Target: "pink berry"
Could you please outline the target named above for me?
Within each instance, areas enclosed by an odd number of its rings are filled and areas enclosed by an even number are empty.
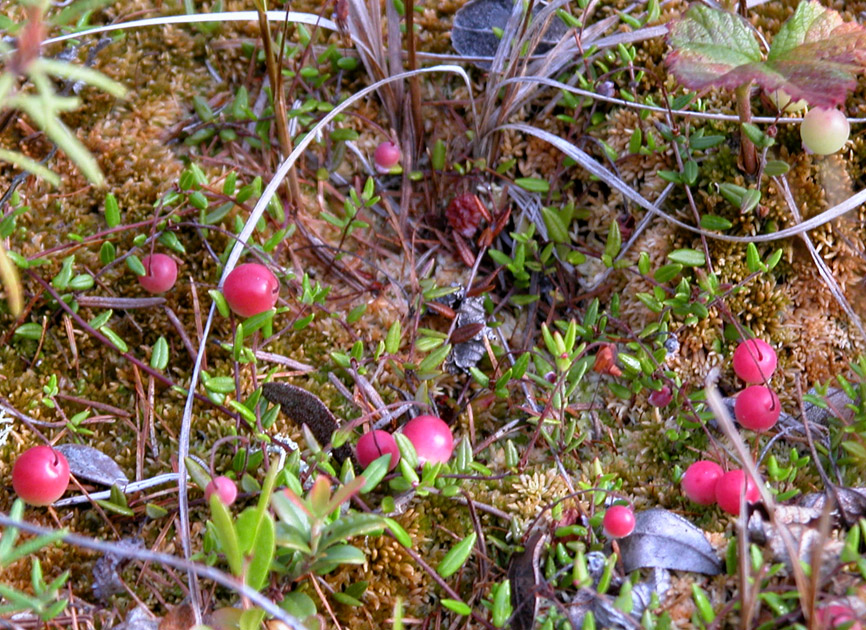
[[[386,174],[401,161],[401,152],[399,146],[395,143],[390,141],[386,141],[379,144],[375,150],[374,155],[374,160],[376,168],[379,173]]]
[[[715,487],[715,497],[718,504],[724,511],[734,515],[739,515],[740,509],[740,500],[745,484],[745,495],[747,503],[756,503],[761,497],[757,486],[751,478],[746,476],[744,470],[736,469],[723,474],[718,480]]]
[[[273,308],[277,301],[280,285],[273,273],[266,266],[256,263],[246,263],[238,266],[228,274],[223,287],[223,294],[230,308],[241,317],[248,318]]]
[[[737,420],[743,427],[758,432],[763,432],[773,427],[780,416],[781,410],[780,402],[777,395],[770,389],[761,385],[755,385],[745,388],[737,397],[735,403],[735,415]]]
[[[209,502],[212,495],[216,493],[220,500],[224,505],[229,506],[235,502],[238,493],[236,484],[233,480],[225,476],[217,476],[212,479],[205,488],[205,497]]]
[[[732,361],[734,370],[739,377],[746,382],[755,384],[762,383],[769,379],[775,371],[777,364],[777,357],[775,352],[769,344],[760,339],[750,339],[739,344],[734,352]]]
[[[177,277],[177,265],[173,258],[165,254],[158,253],[146,256],[141,261],[147,274],[139,277],[139,282],[145,290],[151,293],[162,293],[171,289],[175,284]]]
[[[365,468],[378,458],[386,454],[390,453],[391,457],[388,470],[392,470],[397,466],[400,456],[399,448],[393,436],[386,431],[380,430],[375,430],[364,434],[358,441],[356,449],[358,461],[361,466]]]
[[[40,445],[29,449],[19,456],[15,462],[12,472],[12,479],[13,487],[18,496],[27,503],[34,506],[44,506],[49,505],[61,497],[68,487],[70,479],[70,471],[68,461],[63,454],[45,445]]]
[[[408,422],[403,428],[403,433],[412,443],[416,451],[420,464],[427,462],[436,463],[449,461],[453,451],[453,435],[447,424],[438,417],[427,415],[421,415]]]
[[[612,538],[621,538],[630,535],[634,529],[635,525],[635,517],[632,509],[626,506],[618,505],[609,507],[604,515],[603,526],[606,535]]]
[[[856,619],[856,613],[849,606],[842,604],[831,604],[815,609],[816,627],[819,630],[834,630],[841,627],[846,624],[850,624],[847,630],[862,630],[862,626]]]
[[[665,385],[659,390],[651,392],[648,397],[648,402],[655,407],[666,407],[672,400],[673,396],[669,386]]]
[[[690,500],[701,505],[712,505],[716,499],[715,495],[717,482],[724,473],[721,467],[714,462],[706,460],[699,460],[690,465],[683,476],[682,483],[682,490]]]

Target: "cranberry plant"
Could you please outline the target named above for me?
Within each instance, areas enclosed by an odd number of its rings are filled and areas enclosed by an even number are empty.
[[[732,90],[736,93],[738,114],[742,124],[751,121],[751,85],[756,84],[770,94],[780,90],[793,100],[804,100],[812,106],[831,109],[843,103],[847,95],[856,85],[855,75],[866,63],[866,29],[855,23],[844,23],[838,12],[824,7],[816,0],[810,0],[800,4],[792,16],[780,28],[768,50],[763,50],[752,28],[744,19],[729,12],[699,4],[692,5],[685,15],[671,25],[668,41],[672,49],[666,59],[668,67],[683,86],[696,91],[717,88]],[[757,151],[745,131],[742,137],[741,154],[742,166],[747,173],[754,174],[758,171]]]

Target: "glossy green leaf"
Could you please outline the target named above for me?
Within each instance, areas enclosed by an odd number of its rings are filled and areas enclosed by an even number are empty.
[[[237,533],[234,526],[231,515],[216,493],[210,496],[209,502],[212,518],[220,545],[233,575],[240,577],[243,572],[243,559]]]
[[[674,263],[680,264],[684,266],[695,267],[704,266],[706,263],[705,253],[692,249],[678,249],[668,254],[668,259]]]
[[[473,551],[477,538],[477,534],[473,531],[467,537],[460,541],[449,550],[437,566],[436,570],[439,575],[444,578],[448,578],[459,570],[467,560]]]

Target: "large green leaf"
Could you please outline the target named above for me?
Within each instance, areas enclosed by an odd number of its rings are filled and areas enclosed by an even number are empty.
[[[250,587],[256,590],[261,590],[267,582],[271,565],[275,552],[275,524],[272,516],[266,512],[259,525],[257,533],[252,550],[252,558],[247,567],[246,582]]]
[[[384,530],[385,524],[381,516],[369,513],[356,513],[344,515],[326,527],[323,532],[319,548],[324,549],[337,543],[345,542],[353,537],[367,535]]]
[[[702,5],[693,5],[682,18],[671,24],[668,40],[673,50],[666,58],[668,66],[682,84],[690,89],[699,90],[715,86],[732,90],[753,81],[769,92],[781,89],[794,100],[804,99],[812,105],[829,108],[844,102],[847,95],[856,85],[855,74],[866,65],[866,29],[855,23],[845,23],[837,12],[822,6],[817,0],[800,3],[794,14],[781,28],[775,37],[765,61],[754,36],[744,21],[736,15]]]

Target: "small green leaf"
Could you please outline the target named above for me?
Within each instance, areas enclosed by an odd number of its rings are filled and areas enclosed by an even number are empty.
[[[124,353],[128,352],[128,346],[120,336],[107,326],[103,326],[99,329],[120,352]]]
[[[473,610],[468,605],[461,601],[448,598],[440,599],[442,606],[455,613],[462,616],[469,616]]]
[[[234,576],[239,577],[243,576],[243,561],[238,536],[227,507],[223,503],[215,492],[210,498],[209,502],[212,518],[221,549],[225,555],[231,571]]]
[[[119,207],[116,198],[113,193],[107,193],[105,200],[105,216],[107,225],[111,228],[113,228],[120,224],[121,219]]]
[[[550,190],[550,184],[545,180],[537,178],[518,178],[514,180],[516,184],[525,190],[532,192],[545,193]]]
[[[467,560],[471,554],[477,539],[477,534],[474,531],[451,548],[442,559],[437,566],[436,570],[439,575],[444,578],[448,578],[459,570]]]
[[[401,325],[399,320],[395,320],[390,327],[386,336],[385,343],[385,351],[389,354],[396,354],[399,350],[401,335]]]
[[[730,221],[718,215],[709,214],[701,216],[700,224],[703,229],[710,230],[724,231],[730,229],[733,225]]]
[[[790,166],[787,162],[780,160],[770,160],[765,164],[764,173],[768,176],[777,176],[785,174],[790,170]]]
[[[137,255],[131,253],[126,259],[127,267],[137,275],[142,276],[146,275],[146,270],[143,264]]]
[[[668,259],[675,263],[681,264],[684,266],[695,267],[704,266],[706,263],[705,253],[692,249],[678,249],[668,254]]]
[[[151,357],[150,364],[152,368],[162,371],[167,367],[169,356],[169,348],[165,337],[160,336],[154,344]]]
[[[557,243],[566,243],[570,241],[568,227],[563,220],[559,212],[555,209],[542,206],[541,211],[544,222],[547,229],[550,240]]]

